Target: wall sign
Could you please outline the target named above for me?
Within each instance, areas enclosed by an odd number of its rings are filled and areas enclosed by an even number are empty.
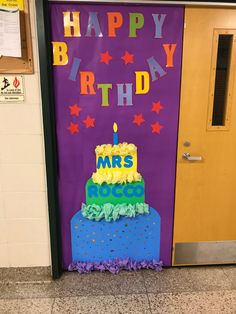
[[[0,78],[0,102],[23,102],[25,97],[24,93],[24,89],[23,76],[18,75],[18,76],[1,75]]]
[[[0,0],[0,7],[8,9],[13,9],[18,7],[19,9],[19,10],[23,11],[24,9],[24,5],[23,1],[25,0]]]
[[[115,5],[88,5],[51,3],[50,7],[52,35],[53,68],[59,167],[59,189],[61,224],[63,259],[64,269],[86,272],[94,269],[103,270],[107,269],[115,273],[122,269],[138,269],[144,267],[159,270],[161,265],[171,265],[171,255],[177,130],[179,103],[183,21],[183,7]]]

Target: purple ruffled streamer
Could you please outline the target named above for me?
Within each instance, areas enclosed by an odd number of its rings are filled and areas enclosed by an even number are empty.
[[[158,261],[154,259],[152,260],[146,260],[136,261],[128,258],[126,259],[116,259],[100,262],[84,262],[80,261],[71,263],[68,268],[69,271],[77,271],[80,273],[89,273],[89,272],[97,270],[102,272],[105,271],[109,271],[114,274],[118,274],[121,270],[126,270],[133,271],[138,270],[143,268],[148,269],[152,269],[155,271],[160,272],[162,269],[163,263],[162,261]]]

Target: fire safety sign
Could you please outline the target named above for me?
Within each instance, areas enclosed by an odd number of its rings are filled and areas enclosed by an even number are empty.
[[[25,97],[24,93],[24,89],[23,76],[17,76],[1,75],[0,78],[0,102],[23,102]]]

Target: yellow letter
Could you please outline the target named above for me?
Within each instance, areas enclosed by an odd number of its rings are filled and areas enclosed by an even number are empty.
[[[135,71],[136,79],[136,94],[144,94],[148,93],[148,92],[150,88],[150,80],[149,73],[145,71],[137,71],[136,73]]]
[[[80,12],[72,12],[72,21],[70,18],[71,12],[63,12],[64,18],[64,37],[79,37],[81,36],[80,29]],[[73,28],[73,34],[72,36],[71,28]]]
[[[67,50],[68,50],[67,45],[65,42],[52,42],[53,48],[53,65],[60,65],[58,66],[66,65],[68,63],[68,59]]]

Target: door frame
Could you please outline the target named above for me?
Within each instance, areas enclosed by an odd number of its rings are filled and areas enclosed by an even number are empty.
[[[42,0],[35,0],[36,6],[38,41],[38,45],[40,65],[40,79],[42,103],[43,127],[45,151],[46,174],[47,184],[47,195],[49,218],[50,241],[51,253],[51,270],[53,279],[58,279],[62,273],[62,262],[61,241],[60,224],[59,205],[58,184],[57,180],[58,176],[58,157],[57,153],[55,120],[54,99],[53,86],[52,63],[51,48],[50,44],[51,40],[50,28],[49,9],[48,1]]]
[[[42,104],[43,126],[45,149],[46,177],[47,181],[47,195],[49,218],[50,241],[51,253],[51,260],[52,278],[57,279],[60,277],[63,271],[62,266],[62,257],[59,206],[58,183],[58,162],[55,117],[54,103],[53,82],[52,68],[51,39],[49,7],[49,2],[64,2],[95,3],[99,4],[114,3],[114,0],[97,1],[93,0],[89,1],[85,0],[35,0],[36,7],[38,42],[38,46],[40,65],[40,74],[41,88]],[[228,1],[227,3],[219,2],[206,2],[202,1],[198,2],[186,1],[167,1],[145,0],[117,0],[116,4],[137,4],[150,5],[148,4],[179,6],[177,5],[190,6],[188,5],[199,7],[199,6],[218,7],[236,7],[236,3]]]

